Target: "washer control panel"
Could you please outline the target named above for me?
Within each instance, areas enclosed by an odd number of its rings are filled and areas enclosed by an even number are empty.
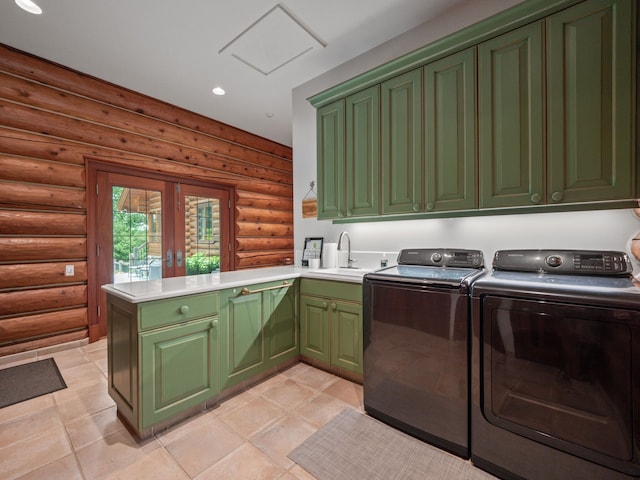
[[[502,250],[495,253],[493,265],[495,269],[515,271],[568,274],[602,275],[615,276],[626,276],[632,273],[632,266],[629,258],[626,253],[614,251],[587,251],[559,250]]]
[[[416,249],[404,249],[399,252],[397,264],[404,265],[438,266],[445,267],[474,268],[482,268],[484,264],[482,251],[476,250],[454,249],[439,248],[435,249],[421,248]]]

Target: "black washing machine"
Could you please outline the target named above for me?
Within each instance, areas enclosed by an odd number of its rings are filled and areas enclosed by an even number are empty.
[[[365,275],[363,282],[364,342],[364,405],[368,414],[412,435],[465,458],[469,458],[469,315],[470,307],[469,284],[484,273],[482,252],[473,250],[431,249],[407,249],[400,252],[397,266],[390,267]]]
[[[472,371],[471,460],[476,465],[504,479],[550,480],[620,480],[640,477],[640,289],[632,276],[629,258],[623,252],[550,250],[506,250],[495,253],[493,271],[472,284]]]

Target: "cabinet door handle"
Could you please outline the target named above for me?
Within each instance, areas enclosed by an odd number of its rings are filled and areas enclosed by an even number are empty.
[[[241,292],[240,293],[241,295],[245,295],[259,293],[265,291],[283,288],[291,286],[292,285],[288,281],[284,281],[282,285],[278,285],[254,290],[251,290],[247,288],[242,288]]]
[[[326,310],[328,307],[328,302],[324,301],[323,303],[322,301],[322,308]]]
[[[414,212],[418,212],[420,209],[420,204],[416,203],[414,204],[413,204],[412,208]]]
[[[532,203],[536,203],[536,204],[540,202],[542,198],[540,194],[538,193],[534,193],[531,197],[531,199]]]
[[[179,310],[181,314],[187,314],[189,311],[189,306],[187,305],[182,305]]]
[[[218,325],[218,320],[216,319],[211,322],[211,326],[212,328],[216,328]]]
[[[558,202],[562,200],[563,198],[563,193],[558,191],[555,192],[554,191],[551,197],[553,201]]]
[[[337,305],[334,301],[331,306],[332,310],[335,311],[337,310]]]

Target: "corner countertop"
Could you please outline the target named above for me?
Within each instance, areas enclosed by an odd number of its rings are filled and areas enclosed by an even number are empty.
[[[302,277],[356,283],[362,283],[364,274],[372,270],[364,269],[337,273],[341,269],[314,270],[304,267],[283,266],[279,267],[261,268],[228,272],[177,277],[153,280],[147,280],[103,285],[101,289],[131,303],[139,303],[192,294],[210,292],[231,288],[248,286],[254,284]]]

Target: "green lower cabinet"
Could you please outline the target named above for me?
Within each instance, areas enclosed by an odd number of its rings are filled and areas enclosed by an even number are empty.
[[[325,363],[330,366],[344,369],[362,375],[362,351],[363,347],[362,336],[362,286],[358,284],[306,279],[302,279],[300,301],[300,354],[305,357]]]
[[[141,367],[141,379],[142,429],[146,428],[174,416],[184,410],[204,402],[218,393],[217,368],[218,362],[217,335],[219,322],[217,315],[177,326],[154,330],[140,335]]]
[[[113,295],[107,294],[108,391],[117,406],[119,416],[141,437],[150,436],[153,427],[167,421],[192,408],[205,403],[219,393],[219,335],[218,294],[213,292],[133,304]]]
[[[294,358],[298,355],[297,304],[297,287],[293,280],[256,284],[243,288],[235,288],[221,292],[221,347],[222,389],[230,387],[284,361]]]

